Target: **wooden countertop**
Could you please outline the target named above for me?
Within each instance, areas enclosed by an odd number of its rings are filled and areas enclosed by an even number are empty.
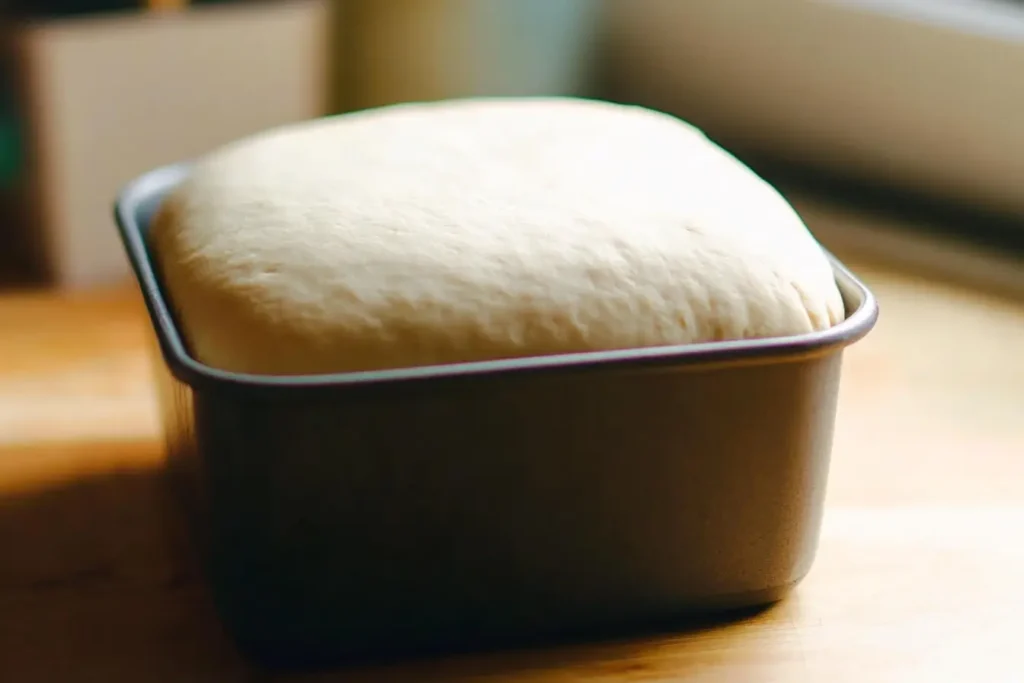
[[[875,332],[847,353],[826,516],[817,564],[793,597],[753,618],[699,630],[617,642],[470,657],[366,671],[343,671],[275,679],[291,681],[518,681],[527,683],[669,681],[983,682],[1024,682],[1020,635],[1024,625],[1024,302],[1014,303],[884,270],[854,266],[879,295],[883,314]],[[20,683],[78,681],[239,681],[265,678],[248,669],[225,642],[195,572],[180,557],[162,512],[157,477],[162,455],[150,382],[142,307],[131,289],[73,295],[27,294],[0,296],[0,680]]]

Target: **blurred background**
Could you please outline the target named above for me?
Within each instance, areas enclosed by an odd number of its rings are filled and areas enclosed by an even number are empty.
[[[0,0],[0,673],[0,679],[22,683],[82,680],[247,681],[206,608],[194,569],[168,538],[160,473],[165,461],[161,419],[153,388],[150,325],[111,219],[114,197],[125,183],[153,167],[195,157],[218,145],[279,124],[395,102],[479,95],[578,95],[646,105],[687,118],[772,182],[791,200],[817,237],[866,281],[881,301],[877,330],[846,354],[827,496],[848,534],[827,536],[812,596],[786,615],[777,639],[758,627],[747,644],[710,638],[712,677],[728,676],[717,666],[731,657],[747,679],[760,658],[806,664],[823,637],[830,645],[816,655],[856,673],[871,655],[910,677],[918,653],[955,652],[973,667],[1005,660],[1003,648],[1017,629],[1012,558],[994,510],[1020,510],[1024,462],[1024,0],[52,0]],[[971,667],[963,680],[994,680]],[[953,660],[924,656],[940,668]]]
[[[0,85],[0,286],[86,288],[126,281],[128,268],[110,218],[112,198],[126,181],[155,166],[196,156],[221,143],[270,127],[315,116],[403,101],[478,95],[570,94],[638,103],[676,113],[698,125],[777,185],[790,198],[824,244],[1023,293],[1024,199],[1024,3],[1014,0],[394,0],[14,0],[4,1]]]

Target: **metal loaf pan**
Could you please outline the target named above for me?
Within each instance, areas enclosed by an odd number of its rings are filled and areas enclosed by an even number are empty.
[[[847,320],[827,331],[796,337],[571,355],[328,376],[272,377],[236,375],[204,366],[189,355],[146,249],[145,230],[162,197],[188,173],[187,165],[159,168],[129,184],[117,201],[116,216],[160,348],[159,383],[170,470],[184,499],[219,612],[242,650],[264,664],[287,666],[510,645],[628,629],[699,612],[765,604],[780,599],[807,573],[815,554],[827,477],[843,349],[873,328],[878,308],[869,291],[837,261],[833,266],[848,309]]]

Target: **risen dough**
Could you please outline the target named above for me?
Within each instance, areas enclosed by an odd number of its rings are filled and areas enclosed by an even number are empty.
[[[196,359],[220,369],[261,374],[304,374],[389,368],[533,355],[787,335],[825,329],[845,314],[829,262],[794,211],[775,190],[687,123],[645,109],[571,99],[494,99],[394,106],[284,127],[230,145],[207,156],[161,207],[151,231],[151,245],[180,326]]]

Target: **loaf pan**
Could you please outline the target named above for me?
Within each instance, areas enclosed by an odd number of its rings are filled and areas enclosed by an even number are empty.
[[[843,349],[869,332],[877,318],[877,304],[865,286],[833,259],[834,271],[847,308],[847,319],[829,330],[793,337],[541,357],[373,372],[293,377],[244,376],[207,367],[190,356],[146,245],[146,229],[162,198],[188,174],[187,164],[152,170],[126,187],[117,200],[116,218],[151,319],[159,351],[158,382],[170,473],[185,505],[220,616],[242,650],[262,664],[287,667],[525,644],[597,633],[616,633],[685,616],[779,601],[808,572],[815,554],[827,478]]]

